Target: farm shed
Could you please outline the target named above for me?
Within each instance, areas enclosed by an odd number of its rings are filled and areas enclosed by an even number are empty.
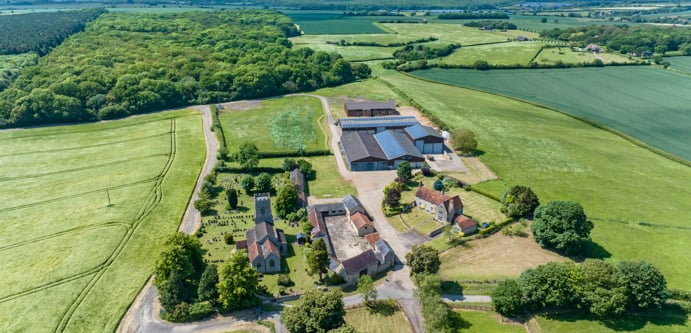
[[[346,133],[341,138],[341,144],[345,157],[347,163],[352,171],[362,171],[387,170],[396,169],[401,162],[406,161],[410,163],[412,168],[420,168],[424,161],[424,157],[415,147],[405,135],[391,130],[388,130],[383,132],[372,135],[367,133],[357,132]]]
[[[404,129],[406,135],[413,143],[416,148],[423,154],[443,154],[444,138],[437,131],[430,127],[417,124],[418,125],[411,126]]]
[[[389,162],[389,169],[396,169],[401,162],[408,161],[412,168],[420,168],[425,160],[424,156],[420,153],[405,135],[401,133],[389,130],[374,135],[375,139],[379,143]]]
[[[374,276],[378,272],[377,267],[379,262],[373,250],[370,249],[356,256],[343,261],[335,268],[335,273],[341,276],[345,280],[347,285],[352,285],[356,284],[360,277],[366,275]]]
[[[348,195],[344,197],[342,201],[347,213],[347,215],[353,215],[357,212],[360,212],[367,216],[368,215],[366,210],[359,200],[354,196],[350,194],[348,194]]]
[[[418,122],[414,116],[387,116],[383,117],[351,118],[341,118],[339,121],[342,133],[357,131],[355,132],[363,132],[373,134],[389,130],[397,130],[402,131],[404,128],[418,124]]]
[[[367,234],[373,233],[375,230],[374,226],[368,216],[359,211],[357,211],[349,217],[350,222],[353,227],[356,234],[361,237],[365,236]]]
[[[390,100],[383,102],[366,101],[358,102],[348,102],[344,104],[344,108],[346,112],[348,117],[371,117],[382,116],[397,115],[396,104],[394,100],[390,98]]]

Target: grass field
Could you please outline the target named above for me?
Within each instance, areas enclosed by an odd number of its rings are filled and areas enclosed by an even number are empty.
[[[691,75],[691,56],[685,56],[681,57],[677,57],[665,58],[665,60],[670,62],[671,64],[671,68],[685,73]]]
[[[501,323],[498,314],[492,312],[469,310],[455,309],[454,311],[460,314],[462,320],[458,328],[460,332],[477,333],[484,333],[488,332],[499,333],[525,333],[526,331],[522,325],[518,324]]]
[[[375,24],[377,21],[389,20],[419,21],[421,19],[408,17],[369,16],[343,16],[341,11],[317,11],[301,10],[297,11],[287,10],[282,12],[290,17],[301,29],[305,34],[314,35],[347,34],[370,34],[383,33],[386,32]]]
[[[476,28],[466,27],[460,24],[443,24],[439,23],[429,24],[410,24],[384,23],[383,26],[398,34],[418,38],[425,38],[434,37],[438,39],[437,43],[442,43],[446,44],[453,43],[459,43],[463,46],[487,43],[493,43],[507,41],[507,39],[513,38],[518,34],[522,34],[527,37],[533,38],[538,36],[535,34],[527,32],[508,31],[504,32],[496,30],[492,31],[482,31]]]
[[[544,333],[558,333],[562,332],[585,333],[605,333],[627,331],[634,331],[638,333],[679,333],[691,331],[691,327],[689,317],[685,314],[677,312],[669,312],[661,311],[645,315],[634,315],[602,321],[591,318],[585,317],[579,314],[566,314],[546,316],[536,316],[535,318],[540,328],[540,331]]]
[[[332,44],[320,43],[306,43],[293,39],[296,48],[301,48],[308,47],[316,51],[323,51],[329,53],[339,53],[346,61],[362,61],[393,58],[393,53],[399,48],[393,47],[374,47],[352,46],[340,46]]]
[[[436,69],[414,72],[417,76],[450,84],[492,92],[546,105],[562,111],[600,123],[633,137],[650,145],[691,161],[691,132],[686,124],[691,123],[691,114],[687,112],[691,99],[688,92],[691,88],[691,81],[686,75],[643,66],[637,67],[581,68],[574,69],[512,70],[479,71],[473,70],[448,70]]]
[[[371,314],[366,308],[362,307],[347,310],[345,318],[346,323],[352,326],[359,332],[366,333],[386,333],[393,332],[400,333],[413,332],[404,314],[399,310],[395,311],[392,315],[388,316],[380,314]]]
[[[517,64],[527,66],[530,61],[535,57],[542,47],[542,43],[538,42],[502,42],[502,43],[464,47],[458,49],[450,55],[439,59],[439,63],[468,65],[472,65],[479,60],[487,61],[491,65],[512,65]],[[432,63],[436,61],[429,61]]]
[[[613,62],[622,63],[629,63],[638,61],[636,60],[629,60],[629,58],[620,54],[610,53],[599,53],[597,56],[589,52],[581,52],[573,51],[567,47],[561,48],[546,48],[542,50],[535,60],[536,63],[552,65],[559,61],[563,63],[590,63],[599,58],[603,63],[608,64]]]
[[[260,105],[254,108],[239,110],[231,110],[220,113],[220,118],[224,131],[229,152],[236,152],[238,147],[244,142],[249,141],[256,144],[260,152],[277,151],[298,151],[300,144],[303,150],[325,150],[325,137],[323,132],[319,127],[318,119],[324,116],[320,101],[316,98],[304,96],[291,96],[261,100]]]
[[[3,149],[0,155],[0,182],[6,190],[0,193],[0,221],[5,231],[0,237],[0,259],[3,263],[3,273],[0,277],[0,331],[10,332],[23,331],[38,332],[59,331],[78,332],[113,331],[121,316],[151,273],[155,259],[166,236],[176,230],[204,158],[201,122],[198,113],[190,111],[177,111],[88,125],[50,127],[0,132]]]
[[[377,69],[378,75],[396,86],[448,124],[465,127],[474,131],[483,154],[481,158],[502,180],[473,185],[499,196],[513,184],[526,184],[536,191],[542,203],[552,200],[574,200],[580,202],[595,225],[592,235],[594,243],[589,248],[589,256],[618,260],[629,259],[646,260],[658,266],[667,277],[670,287],[691,290],[691,283],[687,278],[691,273],[691,258],[687,254],[687,240],[691,231],[687,229],[691,220],[690,186],[691,168],[662,157],[612,134],[556,112],[514,100],[476,91],[422,81],[399,73]],[[367,91],[372,91],[371,98],[396,98],[401,102],[401,98],[377,81],[369,80],[336,88],[323,89],[316,92],[329,96],[342,96],[351,91],[360,96],[367,97]],[[639,220],[672,227],[651,227],[638,225]]]

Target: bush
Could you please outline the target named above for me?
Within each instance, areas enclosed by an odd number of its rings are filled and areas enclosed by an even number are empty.
[[[345,281],[342,276],[339,275],[334,273],[331,273],[329,276],[329,281],[334,285],[339,285],[345,283]]]
[[[284,286],[280,286],[278,289],[279,296],[280,295],[285,295],[286,293],[286,287]]]
[[[234,244],[234,239],[232,234],[228,233],[229,234],[225,234],[224,237],[225,244],[229,245]]]
[[[164,319],[173,322],[188,322],[197,320],[207,316],[213,312],[213,308],[209,302],[201,302],[190,304],[183,302],[177,305],[172,313],[165,313],[163,316]]]
[[[286,287],[290,286],[292,282],[289,276],[284,274],[280,274],[278,277],[277,283],[279,286],[283,286]]]

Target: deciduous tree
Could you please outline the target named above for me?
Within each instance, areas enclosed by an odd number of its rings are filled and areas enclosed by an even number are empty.
[[[254,143],[248,142],[244,142],[239,146],[238,151],[236,155],[236,159],[243,169],[247,170],[251,170],[255,168],[258,164],[259,158],[259,152],[257,147]]]
[[[642,261],[623,261],[618,265],[618,269],[622,272],[626,285],[629,307],[635,309],[642,309],[654,307],[659,307],[666,301],[669,296],[667,290],[666,280],[664,276],[656,267],[649,263]]]
[[[502,203],[501,212],[515,219],[530,216],[539,205],[539,200],[537,196],[529,187],[521,185],[515,185],[508,191],[502,199]]]
[[[257,176],[257,177],[255,181],[255,187],[257,192],[259,193],[270,192],[273,190],[272,179],[271,175],[267,173],[262,173]]]
[[[245,308],[255,305],[257,300],[254,295],[257,289],[258,283],[258,275],[256,270],[250,266],[246,251],[237,251],[231,255],[229,260],[220,267],[219,276],[219,282],[217,286],[219,297],[219,302],[224,311],[228,311]]]
[[[534,221],[531,227],[535,240],[543,247],[550,247],[562,252],[570,256],[582,254],[585,246],[590,240],[590,232],[594,226],[592,222],[588,220],[581,205],[575,202],[567,201],[554,201],[542,206],[538,207],[535,211]]]
[[[412,169],[410,163],[407,161],[403,161],[398,165],[397,170],[397,175],[399,179],[403,180],[407,183],[411,178],[412,180]]]
[[[499,282],[495,290],[491,293],[492,304],[495,311],[507,317],[515,317],[525,311],[526,304],[521,290],[516,280],[510,279]]]
[[[344,318],[345,314],[344,304],[342,300],[342,294],[339,289],[333,288],[325,292],[315,289],[305,292],[301,298],[303,303],[290,307],[285,307],[281,315],[281,319],[290,333],[325,333],[338,328],[345,324]]]
[[[219,281],[217,266],[212,264],[207,266],[201,276],[197,292],[197,297],[200,302],[207,301],[215,305],[218,300],[218,294],[217,285]]]
[[[475,138],[475,134],[471,131],[467,129],[455,129],[451,131],[452,142],[454,149],[460,151],[464,154],[472,154],[477,147],[477,142]]]
[[[244,191],[248,194],[253,190],[255,186],[255,182],[254,177],[248,174],[245,174],[241,179],[240,184]]]
[[[310,275],[319,274],[319,280],[322,280],[322,274],[326,272],[329,264],[329,259],[328,254],[324,240],[322,238],[318,238],[312,243],[312,247],[310,251],[307,255],[307,259],[309,268]]]
[[[275,202],[275,207],[277,214],[281,217],[285,217],[289,214],[296,211],[297,205],[298,195],[296,187],[291,183],[285,183],[278,192]]]
[[[438,251],[431,247],[424,245],[416,245],[406,256],[407,263],[411,269],[411,274],[434,274],[438,272],[441,263]]]
[[[376,300],[377,296],[377,291],[374,286],[372,278],[368,275],[363,275],[359,280],[357,284],[357,290],[361,295],[364,304],[369,306],[371,301]]]

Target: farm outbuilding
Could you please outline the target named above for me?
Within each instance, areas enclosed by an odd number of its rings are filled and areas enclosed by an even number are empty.
[[[390,98],[390,100],[383,102],[366,101],[358,102],[348,102],[344,104],[344,108],[348,117],[372,117],[393,115],[397,115],[396,104],[394,100]]]
[[[417,124],[418,125],[411,126],[404,129],[406,135],[413,143],[416,148],[423,154],[442,154],[444,146],[444,139],[440,133],[430,127]]]
[[[386,116],[384,117],[350,118],[341,118],[339,121],[340,127],[343,134],[347,132],[363,132],[371,134],[374,134],[388,130],[397,130],[402,131],[404,128],[418,124],[418,122],[414,116]]]
[[[345,157],[347,163],[352,171],[392,170],[397,168],[400,163],[407,161],[410,163],[412,168],[420,168],[425,160],[424,157],[404,134],[388,130],[374,135],[361,132],[355,132],[345,133],[341,138],[341,144]]]

